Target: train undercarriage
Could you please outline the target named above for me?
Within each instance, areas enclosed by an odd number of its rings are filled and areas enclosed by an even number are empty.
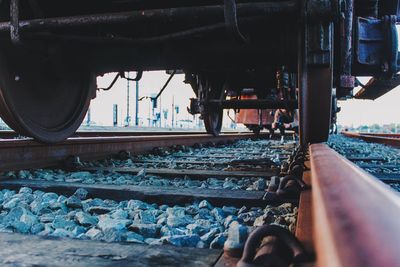
[[[144,70],[182,70],[185,74],[185,82],[191,85],[196,95],[190,104],[190,112],[202,114],[208,132],[217,135],[221,129],[223,109],[300,109],[300,140],[302,144],[323,142],[327,139],[331,123],[337,109],[332,107],[332,92],[334,88],[338,99],[353,98],[352,89],[358,85],[357,76],[372,76],[374,80],[363,88],[366,92],[387,91],[398,85],[398,45],[396,25],[399,7],[398,1],[388,0],[333,0],[238,1],[232,0],[217,1],[211,0],[74,0],[62,1],[40,0],[0,0],[0,117],[19,134],[33,137],[41,142],[52,143],[62,141],[76,131],[85,116],[90,102],[96,95],[96,76],[111,72],[138,71],[138,80]],[[250,90],[258,99],[243,99]]]

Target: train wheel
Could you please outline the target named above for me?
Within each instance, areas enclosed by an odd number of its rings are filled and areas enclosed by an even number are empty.
[[[205,126],[207,133],[217,136],[220,134],[222,126],[223,116],[223,111],[224,110],[216,108],[218,109],[213,108],[208,111],[203,116],[203,118]]]
[[[224,84],[223,80],[218,77],[217,78],[205,77],[203,76],[201,80],[201,87],[199,91],[201,98],[206,100],[217,99],[222,100],[226,98],[225,88],[227,84]],[[222,126],[223,118],[223,108],[216,106],[205,106],[202,115],[205,126],[207,133],[217,136],[220,134]]]
[[[332,25],[327,25],[325,34],[321,35],[329,40],[322,44],[328,44],[327,47],[319,48],[324,54],[326,50],[328,55],[322,60],[325,60],[324,64],[317,64],[309,61],[311,57],[310,54],[317,50],[313,47],[306,47],[306,44],[321,44],[321,42],[312,42],[310,39],[317,37],[310,35],[315,33],[310,30],[307,37],[307,29],[303,34],[303,38],[300,38],[299,81],[299,98],[300,120],[300,141],[302,145],[317,143],[326,142],[329,136],[331,116],[332,85],[333,81],[332,61],[332,46],[331,48],[333,27]]]
[[[73,54],[62,48],[58,47],[46,48],[41,47],[34,51],[20,46],[16,47],[10,43],[4,42],[0,44],[0,115],[7,124],[20,134],[33,137],[39,141],[47,143],[53,143],[61,141],[73,134],[80,125],[87,111],[91,99],[95,92],[95,76],[88,71],[81,67],[81,63]]]

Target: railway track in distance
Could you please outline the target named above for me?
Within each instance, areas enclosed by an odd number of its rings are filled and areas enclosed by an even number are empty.
[[[383,144],[395,147],[400,147],[400,134],[396,134],[374,133],[365,133],[347,132],[345,131],[341,133],[344,134],[342,135],[352,138],[354,138],[363,140],[367,142],[371,142],[376,143]]]
[[[245,133],[241,133],[223,134],[217,137],[203,133],[196,133],[160,134],[156,132],[151,135],[146,135],[146,133],[141,133],[137,136],[128,135],[124,132],[103,134],[103,133],[90,132],[90,133],[81,134],[87,137],[72,137],[65,141],[51,145],[42,144],[28,138],[18,139],[4,139],[0,140],[0,171],[33,168],[41,168],[64,163],[74,157],[79,157],[80,160],[92,160],[99,159],[118,154],[140,154],[152,152],[156,148],[167,148],[172,146],[183,145],[189,146],[209,142],[220,143],[249,138],[253,138],[255,134]],[[266,137],[266,135],[260,135],[260,137]]]

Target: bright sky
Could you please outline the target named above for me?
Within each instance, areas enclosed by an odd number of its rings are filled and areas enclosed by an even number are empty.
[[[374,101],[370,100],[357,100],[353,99],[345,101],[340,102],[338,106],[341,106],[341,111],[338,115],[338,123],[345,126],[349,126],[353,125],[355,127],[362,125],[381,124],[400,123],[400,88],[398,87],[388,93]]]
[[[91,102],[91,120],[96,122],[99,125],[111,126],[113,122],[113,105],[118,104],[118,125],[124,125],[127,107],[127,81],[123,79],[119,79],[118,81],[110,91],[98,91],[97,97]],[[182,120],[193,120],[193,116],[188,113],[186,109],[189,103],[189,98],[195,97],[191,87],[183,83],[184,75],[175,75],[168,86],[163,93],[161,97],[161,110],[168,109],[167,125],[171,125],[172,113],[171,114],[173,98],[175,105],[179,105],[179,114],[175,115],[175,119]],[[156,95],[169,77],[165,72],[160,71],[158,72],[144,72],[142,78],[139,83],[139,97]],[[148,121],[146,120],[152,112],[149,99],[143,99],[139,104],[139,116],[141,119],[141,126],[148,126]],[[130,82],[130,108],[131,124],[134,124],[135,108],[135,100],[136,82]],[[98,87],[108,87],[116,73],[111,73],[98,78]],[[155,112],[160,112],[160,106],[159,104]],[[164,118],[162,115],[162,126],[164,126]],[[131,77],[137,74],[131,73]]]

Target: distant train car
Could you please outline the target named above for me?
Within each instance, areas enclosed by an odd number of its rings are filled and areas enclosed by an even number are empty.
[[[236,114],[236,123],[242,124],[246,126],[250,130],[257,134],[264,129],[272,130],[272,124],[274,120],[274,109],[240,109]],[[257,95],[246,95],[241,98],[243,100],[247,99],[257,99]]]
[[[223,109],[300,109],[300,141],[302,145],[327,141],[332,120],[332,91],[335,87],[338,99],[353,98],[353,88],[359,85],[357,76],[373,76],[356,98],[376,98],[399,84],[398,43],[396,24],[399,19],[399,0],[223,0],[56,0],[0,0],[0,117],[19,134],[31,136],[40,141],[50,143],[58,142],[73,134],[80,125],[97,90],[96,76],[118,71],[116,78],[126,78],[123,71],[137,71],[137,77],[130,80],[139,80],[143,71],[158,70],[178,70],[185,73],[185,82],[190,84],[196,95],[189,106],[192,114],[200,114],[209,133],[218,135],[221,129]],[[252,88],[258,99],[241,99],[245,88]],[[229,94],[236,95],[236,99],[227,99]],[[298,94],[292,95],[298,89]]]

